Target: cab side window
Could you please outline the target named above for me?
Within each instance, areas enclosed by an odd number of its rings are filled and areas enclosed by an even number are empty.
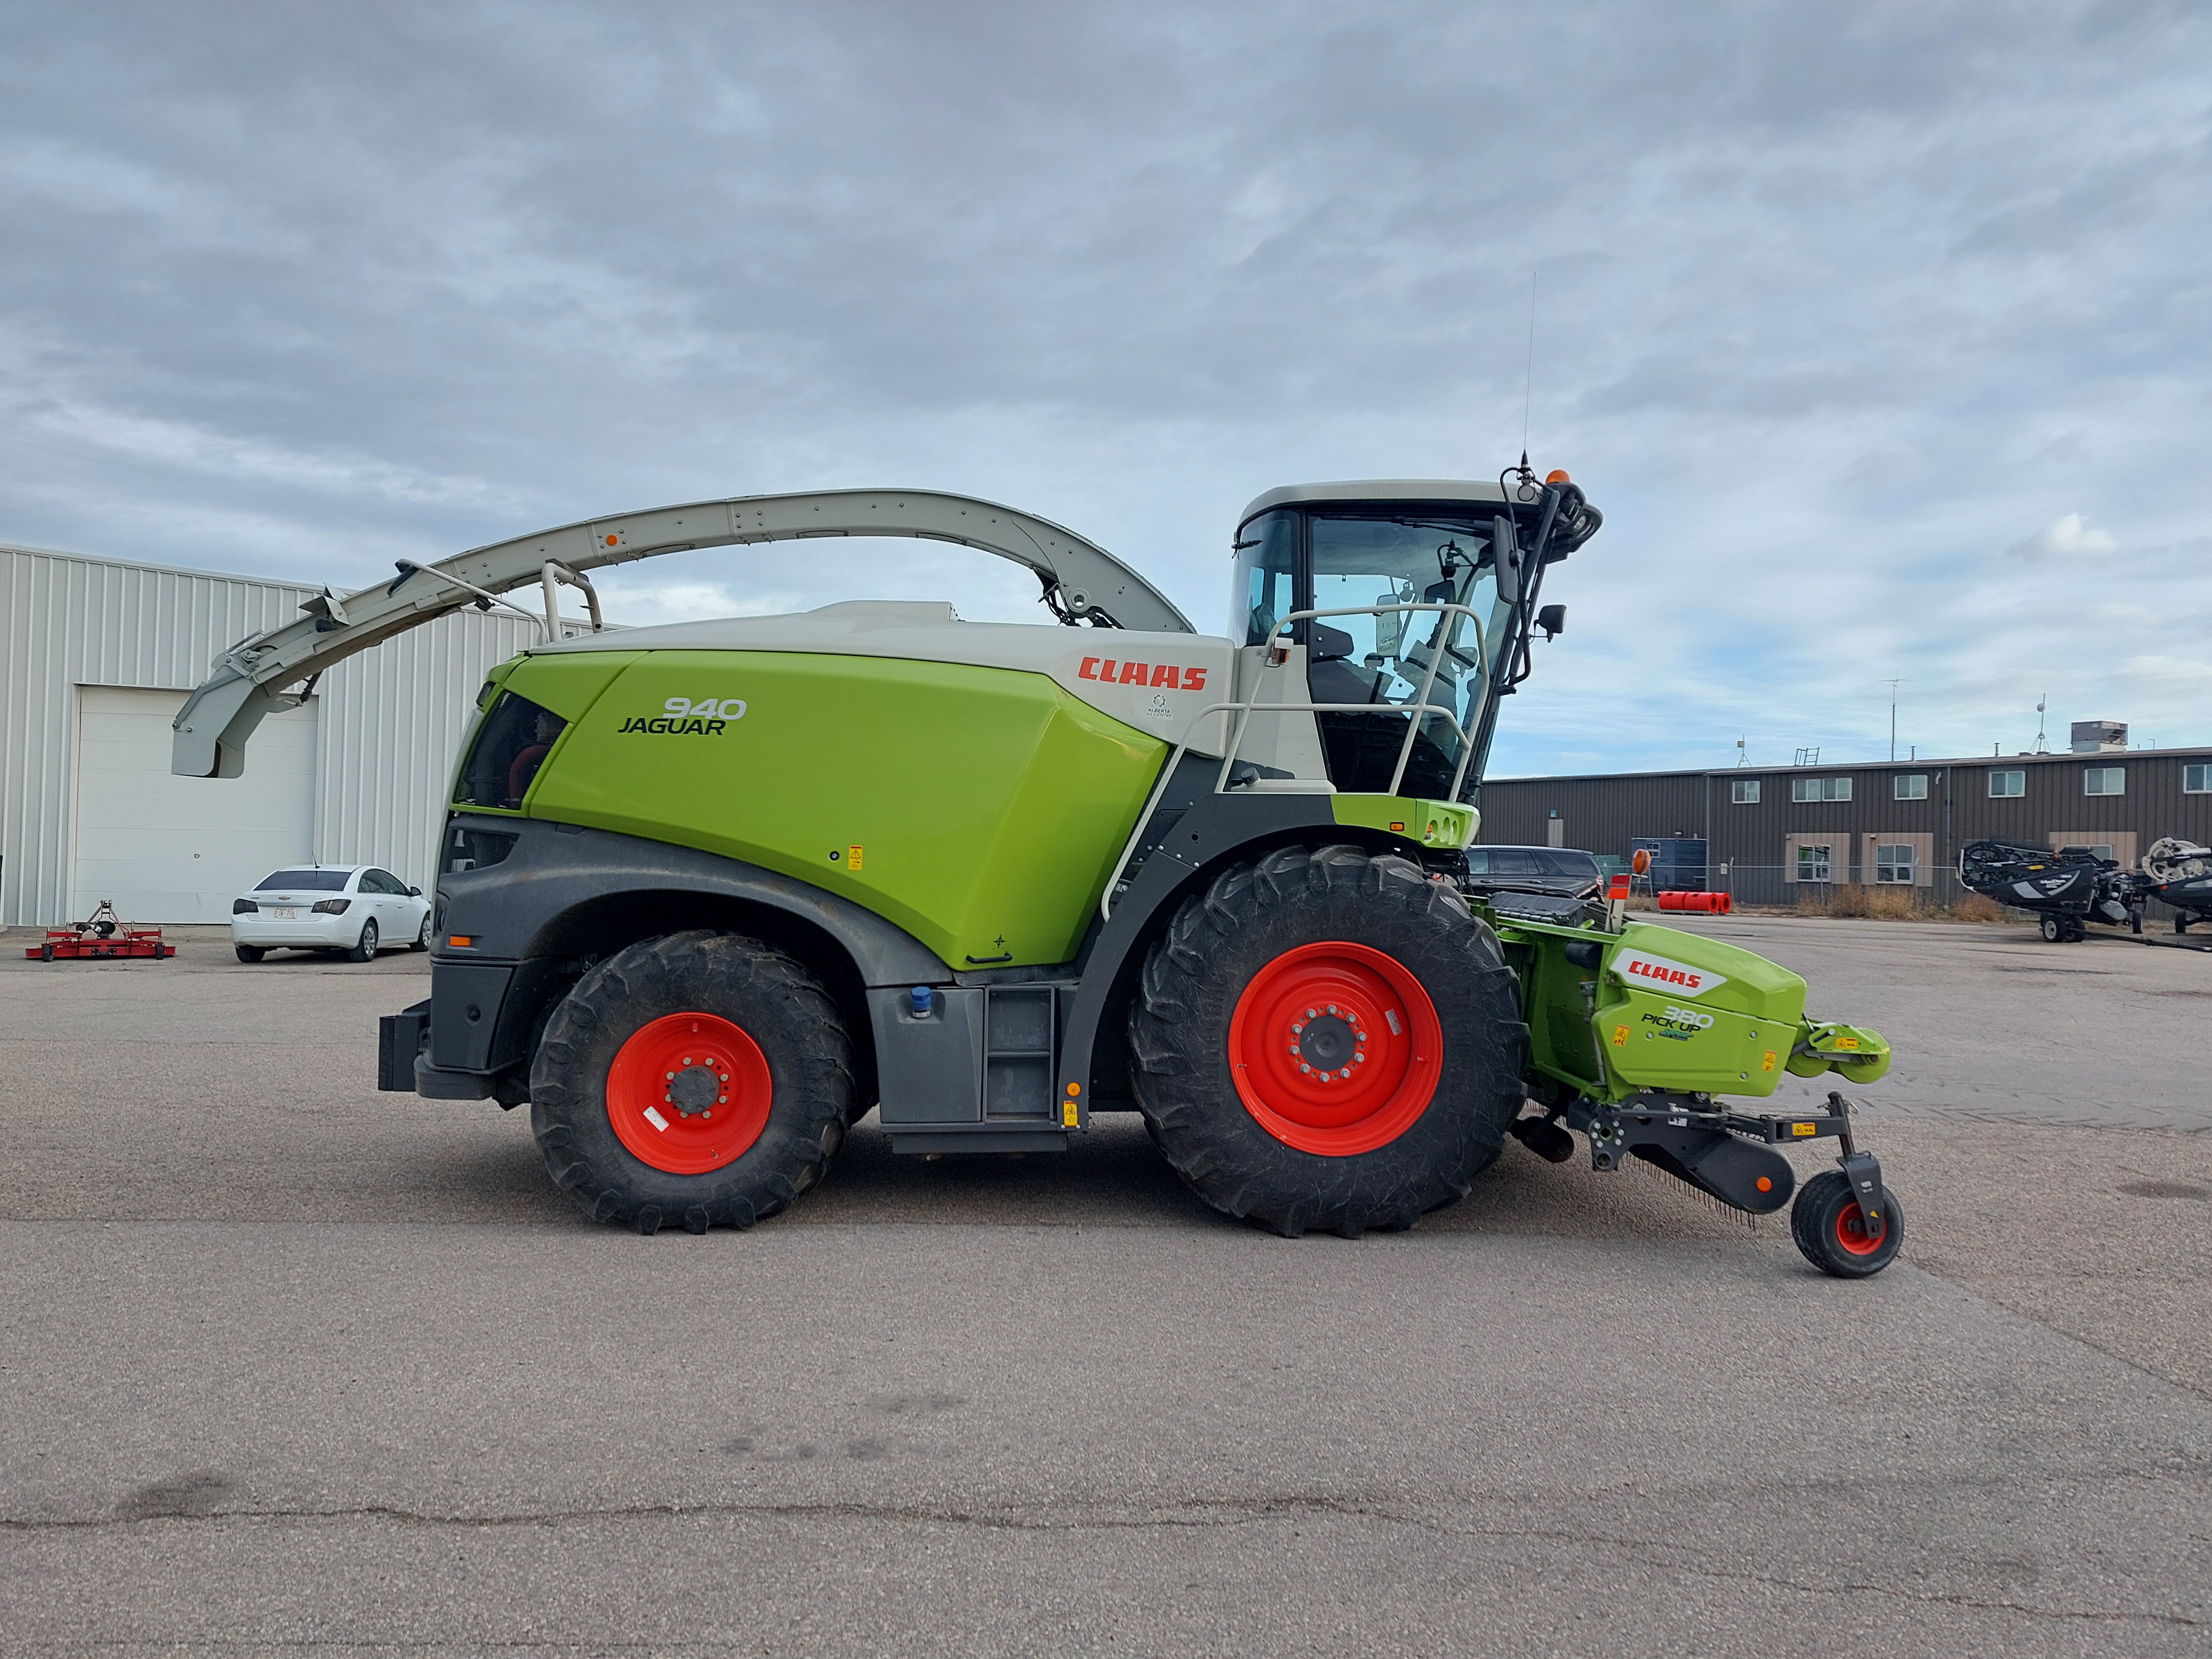
[[[544,758],[567,723],[550,710],[511,692],[502,691],[484,719],[463,771],[455,804],[511,810],[519,808]]]
[[[1239,555],[1247,569],[1243,590],[1245,642],[1249,647],[1263,644],[1282,618],[1297,608],[1294,585],[1297,531],[1297,516],[1284,511],[1262,515],[1245,526],[1239,538]]]

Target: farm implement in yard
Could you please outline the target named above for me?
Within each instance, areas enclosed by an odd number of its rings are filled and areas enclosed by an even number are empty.
[[[50,962],[78,959],[148,958],[158,960],[176,955],[176,946],[165,945],[160,927],[140,927],[124,921],[117,915],[111,901],[102,900],[89,917],[70,927],[48,930],[41,944],[26,948],[26,957]]]

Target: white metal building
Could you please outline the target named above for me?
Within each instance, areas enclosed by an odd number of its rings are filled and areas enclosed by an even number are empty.
[[[171,720],[217,654],[246,636],[293,620],[314,588],[0,544],[0,925],[51,925],[82,918],[105,897],[129,921],[227,922],[233,897],[283,865],[309,860],[374,863],[428,890],[434,842],[455,754],[487,670],[541,638],[541,629],[514,614],[464,610],[340,663],[319,681],[301,708],[267,719],[249,749],[243,778],[182,779],[169,773]]]

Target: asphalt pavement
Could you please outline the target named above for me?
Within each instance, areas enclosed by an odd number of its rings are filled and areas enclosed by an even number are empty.
[[[1283,1241],[1218,1218],[1182,1192],[1130,1119],[1109,1119],[1065,1157],[897,1159],[864,1123],[824,1188],[754,1231],[641,1237],[590,1226],[547,1182],[522,1114],[374,1091],[374,1018],[422,995],[424,959],[231,961],[219,930],[187,930],[173,962],[59,965],[0,960],[0,1651],[43,1652],[772,1653],[2202,1654],[2212,1639],[2212,1118],[2200,1056],[2212,957],[2107,939],[2046,947],[2023,929],[1728,917],[1699,921],[1808,974],[1817,1012],[1882,1028],[1900,1054],[1893,1076],[1856,1094],[1908,1221],[1903,1260],[1872,1282],[1828,1281],[1801,1262],[1778,1217],[1747,1226],[1662,1176],[1546,1165],[1513,1145],[1465,1202],[1401,1237]]]

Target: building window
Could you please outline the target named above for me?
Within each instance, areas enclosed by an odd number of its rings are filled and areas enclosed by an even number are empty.
[[[1792,801],[1796,802],[1846,802],[1852,799],[1852,781],[1849,776],[1801,777],[1792,779]]]
[[[1893,799],[1899,800],[1925,800],[1928,791],[1928,779],[1925,774],[1893,775]]]
[[[2124,793],[2124,768],[2119,767],[2086,768],[2083,774],[2084,795],[2121,795]]]
[[[1993,769],[1989,773],[1989,795],[1991,799],[2024,797],[2025,771],[2021,769]]]
[[[1915,848],[1910,844],[1876,844],[1876,884],[1912,884],[1916,880]]]
[[[2212,793],[2212,765],[2202,764],[2185,765],[2183,784],[2184,793]]]
[[[1826,883],[1831,881],[1831,848],[1826,845],[1801,845],[1796,848],[1796,879],[1801,882]]]
[[[1731,781],[1731,804],[1759,804],[1760,798],[1760,779],[1738,779]],[[2190,770],[2201,774],[2205,769],[2197,768]]]

